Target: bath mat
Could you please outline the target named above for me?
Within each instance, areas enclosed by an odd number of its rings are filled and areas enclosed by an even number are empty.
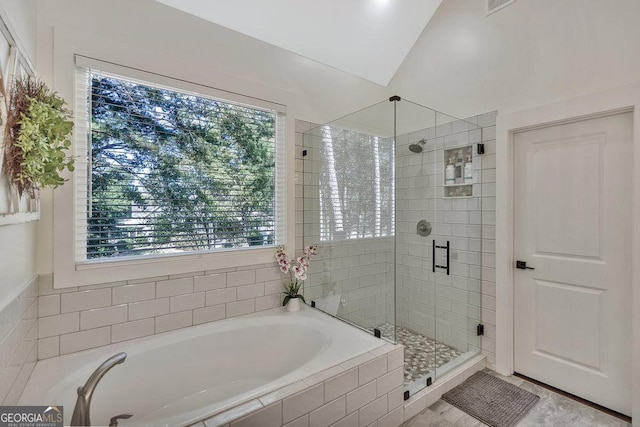
[[[486,424],[496,427],[511,427],[517,424],[539,400],[538,396],[510,383],[481,371],[476,373],[461,384],[443,395],[442,399]]]

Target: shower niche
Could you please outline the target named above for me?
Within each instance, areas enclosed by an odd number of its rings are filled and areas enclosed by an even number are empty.
[[[473,197],[474,170],[473,159],[473,145],[467,145],[467,146],[445,149],[443,151],[444,177],[443,192],[443,197],[448,198],[460,198]]]
[[[382,339],[405,346],[404,383],[409,396],[437,382],[437,378],[480,352],[481,342],[477,332],[481,317],[481,279],[482,221],[479,185],[481,157],[473,152],[481,137],[480,128],[473,122],[460,119],[398,97],[393,97],[372,106],[304,132],[298,141],[302,171],[302,213],[303,245],[319,244],[317,260],[311,264],[303,292],[307,303]],[[461,181],[446,185],[448,159],[462,159]],[[464,163],[468,158],[467,172],[472,173],[472,181],[464,181]],[[465,189],[465,195],[457,195],[456,188]],[[448,246],[447,251],[432,248]],[[447,264],[449,269],[433,268]]]

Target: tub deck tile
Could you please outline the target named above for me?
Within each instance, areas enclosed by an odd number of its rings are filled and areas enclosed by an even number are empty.
[[[368,353],[364,353],[364,354],[348,360],[339,365],[346,370],[356,367],[363,363],[371,360],[375,358],[374,354]]]
[[[345,369],[339,366],[335,366],[330,368],[308,377],[303,379],[304,382],[310,386],[314,385],[345,372]]]
[[[255,399],[230,409],[205,420],[203,424],[207,427],[216,427],[227,426],[232,421],[242,417],[260,409],[264,407],[263,406],[258,399]]]
[[[259,398],[261,403],[266,406],[290,396],[303,390],[309,387],[305,382],[301,381],[296,382],[291,384],[270,393]]]
[[[369,352],[376,356],[381,356],[385,354],[389,353],[400,348],[402,348],[402,345],[396,345],[388,343],[387,344],[372,350]]]
[[[282,427],[282,404],[280,401],[271,405],[258,410],[237,420],[231,422],[230,427],[254,427],[258,426],[263,427]]]

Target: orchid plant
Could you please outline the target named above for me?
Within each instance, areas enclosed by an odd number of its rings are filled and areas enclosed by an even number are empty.
[[[280,246],[277,248],[275,256],[281,273],[290,275],[288,280],[283,283],[285,297],[282,305],[284,306],[293,298],[299,298],[306,303],[303,296],[299,293],[307,277],[307,271],[311,258],[317,254],[317,245],[314,245],[305,247],[303,254],[295,259],[296,263],[292,262],[290,257],[284,252],[284,248]]]

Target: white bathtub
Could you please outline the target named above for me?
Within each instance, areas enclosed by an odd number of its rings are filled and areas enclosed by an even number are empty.
[[[271,310],[157,335],[45,360],[38,362],[19,402],[20,405],[64,405],[65,426],[70,422],[76,399],[76,390],[105,359],[118,352],[124,351],[128,353],[126,361],[110,370],[96,387],[91,406],[91,420],[94,425],[107,425],[111,417],[123,413],[135,414],[130,420],[119,422],[122,426],[133,425],[173,426],[189,424],[265,394],[383,345],[383,341],[309,307],[297,313],[287,313],[279,308]]]

